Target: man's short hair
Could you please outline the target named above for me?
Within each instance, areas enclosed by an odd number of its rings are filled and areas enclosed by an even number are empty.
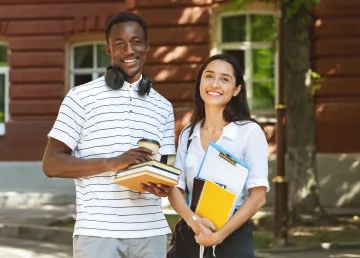
[[[144,20],[139,16],[131,12],[120,12],[111,18],[108,22],[106,28],[106,39],[108,44],[109,39],[109,35],[112,27],[117,24],[119,23],[126,22],[135,22],[139,24],[142,28],[144,32],[145,36],[145,40],[147,40],[147,26]]]

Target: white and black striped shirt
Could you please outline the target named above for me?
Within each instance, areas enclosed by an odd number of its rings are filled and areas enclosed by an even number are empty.
[[[148,96],[139,96],[137,92],[139,81],[131,85],[126,82],[120,90],[113,90],[106,86],[106,80],[102,77],[93,81],[70,90],[61,105],[57,119],[51,131],[48,136],[63,142],[72,149],[75,157],[86,159],[97,158],[108,158],[117,156],[132,148],[136,148],[138,139],[147,138],[157,140],[161,145],[157,159],[163,154],[175,154],[174,135],[174,117],[172,104],[153,89]],[[75,179],[76,192],[77,217],[74,231],[74,235],[81,235],[118,238],[141,238],[171,233],[164,215],[161,209],[161,199],[149,193],[139,193],[113,183],[116,172],[107,172],[98,175],[84,178]]]

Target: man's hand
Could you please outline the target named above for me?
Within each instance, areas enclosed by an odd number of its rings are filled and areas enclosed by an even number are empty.
[[[132,165],[143,163],[151,160],[150,156],[154,154],[151,150],[148,149],[143,147],[138,147],[140,148],[131,149],[121,155],[116,157],[110,158],[107,161],[107,165],[109,169],[109,171],[118,172],[127,168]]]
[[[141,188],[159,197],[167,197],[170,192],[171,191],[173,187],[167,186],[162,184],[158,184],[150,183],[150,182],[146,184],[140,184]]]

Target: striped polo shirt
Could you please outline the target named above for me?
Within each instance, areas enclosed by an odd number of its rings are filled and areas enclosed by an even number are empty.
[[[103,76],[91,82],[71,89],[63,100],[57,119],[48,136],[63,142],[73,150],[72,155],[81,159],[106,158],[118,156],[132,148],[136,148],[139,139],[146,138],[157,140],[161,145],[157,159],[163,154],[175,154],[174,135],[174,117],[172,105],[163,97],[152,88],[149,95],[139,96],[137,92],[140,80],[132,84],[125,82],[121,90],[113,90],[107,86]],[[74,231],[74,235],[80,235],[117,238],[140,238],[167,234],[171,232],[161,208],[161,199],[150,193],[141,194],[137,192],[113,183],[116,172],[106,172],[93,176],[75,179],[77,215]]]

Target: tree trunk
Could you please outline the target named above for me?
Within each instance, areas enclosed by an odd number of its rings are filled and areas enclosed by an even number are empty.
[[[310,68],[310,47],[309,34],[312,23],[312,12],[301,6],[298,12],[286,21],[284,27],[284,51],[283,66],[286,104],[287,106],[287,151],[288,157],[287,170],[287,176],[289,180],[289,190],[290,218],[293,223],[299,222],[300,215],[306,214],[315,215],[319,212],[323,212],[319,200],[318,180],[316,171],[315,146],[315,131],[314,100],[311,94],[310,86],[305,83],[308,72]]]

